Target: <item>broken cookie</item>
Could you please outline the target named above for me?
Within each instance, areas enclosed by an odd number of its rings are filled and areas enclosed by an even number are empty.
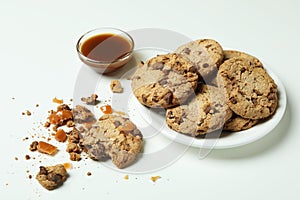
[[[99,100],[97,100],[98,96],[97,94],[93,94],[89,97],[82,97],[81,100],[82,101],[89,105],[95,105],[99,103]]]
[[[137,158],[142,149],[143,143],[143,139],[142,135],[135,125],[128,119],[120,116],[112,115],[103,115],[95,125],[87,132],[83,138],[83,144],[86,149],[89,156],[90,157],[95,160],[104,161],[111,157],[112,163],[119,168],[123,168],[128,166],[134,162]]]
[[[112,80],[114,81],[111,81],[110,86],[111,91],[114,93],[122,93],[123,92],[123,88],[120,82],[121,81],[116,80]]]
[[[66,181],[67,177],[67,172],[64,166],[65,165],[59,164],[54,166],[50,166],[44,167],[45,166],[40,166],[40,170],[36,176],[36,178],[41,185],[48,190],[52,190],[57,188],[59,187]]]

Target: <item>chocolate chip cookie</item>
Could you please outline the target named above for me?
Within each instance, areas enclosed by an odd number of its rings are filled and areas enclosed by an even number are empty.
[[[222,51],[224,52],[224,58],[223,60],[225,61],[231,58],[240,57],[248,59],[252,62],[253,62],[253,64],[259,67],[262,67],[263,65],[257,58],[253,56],[246,53],[234,50],[226,50]]]
[[[236,57],[230,59],[226,61],[219,67],[218,76],[218,84],[225,88],[227,97],[227,102],[232,111],[237,114],[244,118],[253,119],[260,119],[268,117],[272,115],[275,111],[278,105],[278,101],[277,86],[274,81],[267,72],[262,66],[258,66],[248,59],[240,57]]]
[[[36,178],[41,185],[48,190],[53,190],[61,186],[66,180],[68,176],[66,170],[62,164],[58,164],[58,165],[43,167],[45,166],[40,166],[40,170],[36,176]]]
[[[260,120],[256,120],[243,118],[235,114],[233,114],[231,118],[229,120],[228,119],[224,125],[223,130],[228,131],[234,131],[234,132],[248,129],[252,127],[258,123],[259,121]]]
[[[231,117],[232,113],[226,103],[225,94],[225,90],[216,87],[207,85],[203,85],[203,86],[197,95],[187,104],[172,108],[167,109],[166,114],[166,121],[168,126],[172,129],[178,132],[193,136],[196,136],[206,134],[212,132],[221,128],[227,120]]]
[[[128,166],[134,162],[137,158],[139,154],[142,150],[143,143],[143,139],[142,135],[135,125],[127,118],[115,115],[103,115],[99,120],[83,137],[83,141],[82,143],[86,149],[88,154],[92,159],[100,161],[104,161],[110,158],[114,164],[119,168],[123,168]]]
[[[190,95],[194,93],[194,91],[197,87],[198,77],[196,70],[192,63],[186,58],[184,56],[173,53],[171,54],[159,55],[138,66],[138,68],[134,74],[131,86],[134,94],[139,101],[144,105],[151,107],[161,107],[166,108],[175,106],[184,103]]]
[[[175,52],[185,56],[194,64],[197,69],[197,70],[204,80],[210,76],[218,67],[221,63],[223,59],[223,50],[221,46],[217,41],[210,39],[199,39],[201,40],[192,41],[177,48]]]

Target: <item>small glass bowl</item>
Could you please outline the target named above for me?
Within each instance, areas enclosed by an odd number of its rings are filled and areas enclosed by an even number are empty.
[[[99,28],[89,31],[80,37],[77,43],[76,47],[78,55],[81,61],[88,66],[98,73],[103,74],[104,74],[115,71],[123,66],[130,61],[133,55],[134,43],[134,42],[131,36],[127,33],[126,32],[116,28],[112,28],[106,27],[104,28]],[[113,61],[106,61],[96,60],[86,57],[81,51],[82,44],[88,39],[92,37],[97,35],[101,35],[102,34],[112,34],[121,37],[127,41],[130,45],[130,50],[124,55],[120,58],[117,59]]]

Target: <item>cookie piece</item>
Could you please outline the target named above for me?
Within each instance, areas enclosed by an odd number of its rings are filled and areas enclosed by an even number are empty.
[[[243,118],[235,114],[233,114],[231,118],[229,120],[228,119],[224,125],[223,130],[228,131],[232,131],[234,132],[248,129],[252,127],[258,123],[259,121],[260,120],[256,120]]]
[[[83,137],[83,141],[82,143],[86,149],[88,154],[91,158],[95,160],[104,161],[110,158],[112,159],[113,164],[119,168],[123,168],[128,166],[134,162],[137,158],[142,149],[143,143],[143,139],[142,135],[135,125],[128,119],[120,116],[112,115],[103,115],[99,120]]]
[[[225,61],[231,58],[240,57],[248,59],[252,62],[253,62],[254,65],[259,67],[263,67],[263,64],[255,57],[246,53],[240,51],[232,50],[226,50],[222,51],[224,52],[224,58],[223,60]]]
[[[194,91],[197,87],[198,77],[196,70],[192,63],[186,58],[178,54],[172,53],[173,54],[159,55],[149,60],[145,63],[139,66],[134,75],[131,86],[134,94],[139,101],[143,104],[149,107],[161,107],[166,108],[175,106],[184,103],[187,99]]]
[[[63,165],[61,164],[59,164],[54,166],[50,166],[44,167],[45,166],[40,166],[40,170],[36,176],[36,178],[41,185],[48,190],[52,190],[57,188],[59,187],[66,181],[67,177],[67,172]]]
[[[172,108],[167,109],[166,114],[166,121],[168,126],[172,129],[178,132],[193,136],[196,136],[206,134],[212,132],[221,128],[227,120],[231,117],[232,113],[226,103],[225,94],[225,90],[212,86],[204,85],[201,90],[188,104]]]
[[[175,50],[175,52],[185,56],[193,63],[204,80],[210,76],[213,72],[215,69],[216,71],[218,67],[221,63],[223,59],[223,50],[221,46],[217,41],[210,39],[199,39],[201,40],[192,41],[179,47]]]
[[[220,67],[218,73],[218,83],[224,87],[226,91],[227,97],[227,102],[232,111],[244,118],[253,119],[260,119],[268,117],[272,115],[275,111],[277,107],[278,103],[277,86],[274,81],[263,67],[255,65],[251,60],[245,58],[237,57],[236,58],[232,58],[224,62]]]
[[[123,88],[119,80],[113,80],[112,82],[111,80],[110,87],[110,88],[113,93],[122,93],[123,92]]]

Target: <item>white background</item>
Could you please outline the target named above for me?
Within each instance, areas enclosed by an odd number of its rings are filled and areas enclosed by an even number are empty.
[[[0,56],[1,60],[0,85],[1,92],[0,111],[1,130],[0,149],[0,199],[66,199],[68,196],[73,199],[91,198],[100,199],[126,199],[130,198],[155,199],[165,198],[180,199],[222,199],[226,200],[241,199],[271,199],[276,200],[286,199],[293,200],[299,199],[300,156],[299,91],[300,1],[296,0],[275,1],[271,0],[249,0],[173,1],[154,0],[144,1],[139,0],[125,1],[118,0],[104,1],[72,1],[68,0],[34,1],[0,0]],[[145,28],[160,28],[169,29],[183,34],[193,39],[204,38],[214,38],[223,45],[251,53],[264,60],[281,79],[286,87],[288,98],[288,106],[286,114],[277,128],[264,138],[254,143],[238,148],[223,150],[214,150],[203,160],[198,159],[198,149],[190,148],[181,159],[165,169],[150,174],[138,175],[129,175],[129,180],[124,180],[124,174],[109,169],[100,165],[92,169],[92,176],[88,177],[85,173],[90,170],[89,164],[95,165],[87,161],[82,164],[73,164],[81,168],[71,170],[71,176],[61,189],[50,192],[46,191],[33,179],[29,180],[25,169],[30,169],[30,174],[34,175],[38,167],[34,160],[26,161],[23,156],[28,152],[28,144],[21,139],[38,130],[32,130],[34,121],[43,121],[51,104],[51,99],[56,96],[67,100],[73,96],[73,90],[76,78],[81,66],[75,51],[75,45],[79,37],[88,30],[104,26],[115,27],[126,30]],[[161,175],[161,179],[154,184],[149,180],[152,175]],[[22,116],[21,112],[28,109],[34,112],[31,117]],[[54,157],[44,162],[56,162]],[[35,108],[36,103],[40,104],[40,108]],[[19,157],[18,162],[13,157]]]

